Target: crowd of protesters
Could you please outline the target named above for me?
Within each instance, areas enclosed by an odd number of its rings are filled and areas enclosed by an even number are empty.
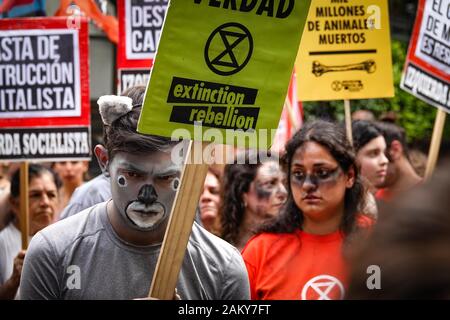
[[[287,143],[282,154],[241,150],[236,152],[235,163],[211,167],[206,177],[191,235],[177,285],[177,297],[183,299],[330,299],[391,298],[449,298],[449,284],[437,276],[414,281],[411,275],[417,272],[432,274],[448,267],[448,217],[449,201],[442,192],[450,180],[444,173],[430,185],[426,184],[411,162],[404,130],[396,124],[376,120],[366,112],[357,112],[353,124],[353,142],[348,140],[343,124],[321,120],[307,121]],[[170,153],[176,143],[168,139],[137,133],[136,128],[146,87],[135,87],[124,92],[123,96],[105,96],[98,100],[104,128],[103,144],[94,148],[102,173],[86,183],[87,162],[79,161],[29,165],[29,248],[22,251],[19,168],[2,166],[0,225],[0,299],[140,299],[147,295],[181,174],[181,167],[171,162]],[[374,265],[380,267],[383,287],[374,291],[367,288],[367,268]],[[398,289],[401,278],[410,283],[406,289]],[[71,269],[78,270],[80,279],[73,280]],[[425,263],[418,251],[427,251]],[[410,191],[414,200],[410,203]]]

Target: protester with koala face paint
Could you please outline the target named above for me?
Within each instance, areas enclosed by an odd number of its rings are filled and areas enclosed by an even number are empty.
[[[243,164],[230,164],[225,167],[222,197],[221,204],[222,232],[221,237],[235,246],[241,251],[247,242],[256,232],[261,225],[274,218],[278,215],[287,198],[287,193],[285,185],[285,176],[278,162],[275,154],[254,153],[254,158],[250,152],[238,154],[238,158],[244,154],[245,160]]]
[[[343,127],[329,122],[319,120],[305,124],[286,145],[286,152],[283,161],[287,171],[288,187],[287,202],[278,218],[269,225],[263,226],[261,233],[250,240],[242,252],[249,274],[252,299],[286,299],[290,300],[331,299],[342,299],[345,295],[347,269],[342,250],[348,247],[351,238],[359,231],[366,230],[372,223],[371,219],[358,213],[358,208],[363,207],[364,191],[358,172],[352,147],[346,138]]]
[[[130,97],[104,96],[99,99],[100,113],[104,123],[105,147],[96,146],[95,153],[110,179],[112,199],[94,206],[59,222],[37,234],[31,242],[24,264],[20,290],[22,299],[130,299],[147,297],[177,189],[180,183],[181,165],[172,161],[171,152],[179,143],[163,137],[139,134],[136,130],[145,91],[145,87],[137,87],[130,91]],[[177,292],[181,299],[249,299],[249,284],[244,263],[238,251],[226,242],[212,235],[194,223],[177,284]]]

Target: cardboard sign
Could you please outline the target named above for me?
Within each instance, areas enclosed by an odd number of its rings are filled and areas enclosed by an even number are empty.
[[[312,0],[306,24],[302,38],[296,62],[296,68],[299,75],[298,88],[298,96],[301,101],[332,100],[377,98],[394,96],[388,8],[387,0],[356,0],[338,1]]]
[[[264,148],[270,148],[272,136],[266,137],[269,141],[258,145],[258,133],[277,128],[280,117],[310,1],[281,0],[277,1],[209,1],[194,0],[172,2],[167,15],[155,65],[153,67],[138,127],[139,132],[171,137],[177,129],[187,131],[190,139],[206,141],[211,141],[215,139],[212,134],[197,135],[194,129],[200,125],[206,129],[214,129],[223,136],[227,135],[226,129],[239,134],[244,132],[251,136],[248,140],[242,141],[227,138],[223,143]]]
[[[418,7],[416,20],[401,81],[401,88],[424,101],[447,112],[450,112],[450,92],[449,88],[450,84],[450,0],[429,1],[421,0]]]
[[[87,21],[81,21],[79,29],[69,29],[65,18],[33,18],[29,19],[0,19],[0,160],[13,160],[90,159],[90,116],[88,58],[88,40]]]
[[[162,27],[168,4],[168,0],[118,0],[117,4],[119,27],[119,40],[117,58],[117,62],[118,68],[151,68],[158,45]]]

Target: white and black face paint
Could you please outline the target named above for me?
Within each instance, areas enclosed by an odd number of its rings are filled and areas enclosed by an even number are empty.
[[[118,186],[123,188],[127,187],[128,183],[126,179],[123,175],[119,175],[117,178],[117,182]]]
[[[111,174],[111,189],[114,204],[120,214],[129,227],[141,231],[151,231],[157,228],[167,220],[172,206],[176,191],[179,186],[179,177],[181,173],[181,165],[174,165],[170,158],[170,154],[162,152],[155,152],[148,155],[135,155],[119,152],[114,157],[110,165],[109,170]]]
[[[173,191],[177,191],[179,187],[180,183],[180,179],[179,178],[175,178],[172,182],[171,187]]]
[[[152,184],[147,184],[142,186],[139,192],[137,200],[130,202],[127,207],[125,211],[128,218],[137,226],[142,229],[151,230],[165,215],[166,208],[162,204],[157,201],[158,196]]]

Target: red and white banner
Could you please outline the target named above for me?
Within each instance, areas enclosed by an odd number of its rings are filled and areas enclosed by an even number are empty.
[[[117,57],[118,79],[118,92],[119,94],[128,88],[135,85],[142,85],[146,86],[149,78],[150,69],[151,69],[158,45],[164,19],[167,10],[168,0],[117,0],[117,7],[119,26],[119,39]]]
[[[141,0],[117,0],[117,8],[119,23],[119,43],[117,57],[117,62],[118,68],[150,68],[154,59],[160,36],[162,27],[168,4],[168,0],[155,0],[151,1]]]
[[[89,85],[88,28],[87,21],[81,17],[77,28],[70,28],[67,18],[24,18],[22,19],[0,19],[0,160],[51,160],[90,159],[90,108]]]
[[[147,86],[150,76],[150,69],[146,68],[122,68],[118,70],[118,94],[121,94],[127,89],[134,86]]]
[[[415,23],[401,82],[401,88],[420,99],[447,112],[450,112],[450,4],[450,0],[428,1],[424,0],[420,0]]]

